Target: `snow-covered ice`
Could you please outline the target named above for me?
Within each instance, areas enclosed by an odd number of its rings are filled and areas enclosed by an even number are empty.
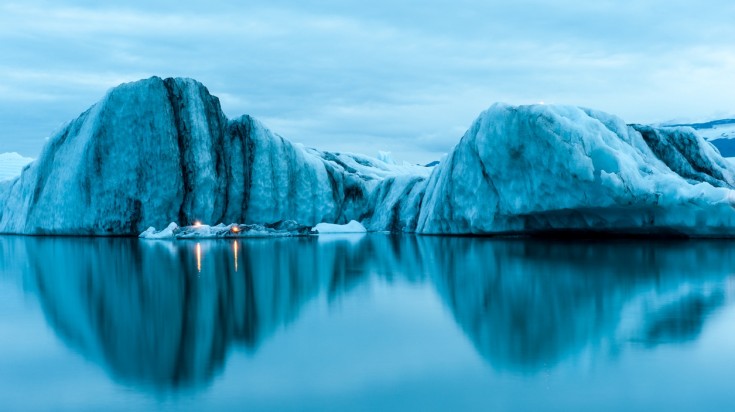
[[[180,227],[174,222],[170,223],[165,229],[158,231],[154,227],[150,227],[139,235],[139,238],[155,240],[194,239],[240,238],[284,237],[297,236],[305,236],[314,234],[308,226],[299,225],[296,221],[282,221],[275,224],[262,225],[258,224],[232,224],[226,225],[221,223],[215,226],[198,223],[190,226]]]
[[[145,231],[139,235],[140,238],[149,239],[173,239],[175,236],[175,231],[180,228],[176,223],[172,222],[164,229],[158,232],[154,227],[150,227]]]
[[[312,230],[320,234],[331,234],[354,233],[366,233],[367,231],[365,227],[360,223],[352,219],[349,223],[342,225],[337,224],[321,223],[315,226]]]

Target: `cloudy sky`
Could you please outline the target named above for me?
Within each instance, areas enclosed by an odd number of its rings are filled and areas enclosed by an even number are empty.
[[[679,118],[695,118],[735,114],[735,2],[658,0],[642,1],[517,0],[511,1],[347,1],[343,0],[242,2],[224,1],[43,1],[0,1],[0,152],[15,151],[35,158],[48,136],[64,122],[75,117],[119,83],[157,75],[194,77],[208,86],[231,118],[248,112],[285,137],[317,148],[376,154],[378,150],[392,151],[395,159],[426,162],[448,152],[476,116],[494,102],[570,104],[597,108],[620,115],[629,122],[653,122]]]

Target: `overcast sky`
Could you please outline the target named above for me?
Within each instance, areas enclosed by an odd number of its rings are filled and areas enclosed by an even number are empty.
[[[458,0],[450,1],[292,1],[242,2],[224,1],[21,1],[1,1],[0,7],[0,152],[15,151],[35,158],[48,136],[64,122],[75,117],[119,83],[157,75],[194,77],[220,98],[228,117],[249,113],[289,140],[328,150],[351,151],[374,155],[380,150],[392,151],[396,160],[429,161],[449,151],[477,115],[496,101],[518,104],[543,102],[593,107],[619,115],[629,122],[654,122],[677,118],[695,118],[735,114],[735,1],[648,1],[510,0],[502,2]]]

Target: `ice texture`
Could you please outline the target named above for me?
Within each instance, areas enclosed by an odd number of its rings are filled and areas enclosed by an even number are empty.
[[[696,130],[697,134],[703,137],[710,142],[719,150],[723,157],[731,157],[735,156],[735,118],[729,118],[704,121],[695,123],[679,124],[676,126],[687,126]]]
[[[139,235],[140,238],[147,239],[152,239],[156,240],[163,239],[175,239],[175,233],[179,227],[175,222],[171,222],[165,229],[158,231],[155,227],[150,227],[145,231]]]
[[[393,165],[397,164],[393,158],[391,152],[389,151],[379,151],[378,154],[378,159],[384,162],[384,163]]]
[[[687,236],[732,236],[735,220],[732,165],[690,128],[657,128],[626,125],[621,119],[601,112],[573,107],[536,105],[518,107],[496,104],[482,114],[473,124],[447,159],[438,166],[428,181],[416,228],[418,233],[451,234],[524,234],[573,231],[632,234],[673,234]]]
[[[171,221],[185,227],[199,221],[206,223],[219,222],[268,223],[291,220],[310,226],[323,222],[346,223],[368,213],[370,192],[386,177],[406,173],[429,174],[420,167],[395,166],[361,155],[323,152],[293,144],[277,135],[249,116],[227,120],[218,101],[202,84],[190,79],[152,78],[115,87],[100,101],[52,137],[39,158],[18,179],[0,184],[0,233],[42,234],[137,235],[149,227],[164,227]]]
[[[138,235],[148,227],[166,227],[170,221],[187,228],[195,223],[236,222],[273,229],[280,222],[292,221],[309,228],[321,223],[343,225],[354,220],[370,231],[414,232],[424,234],[475,234],[480,235],[578,233],[698,236],[735,236],[735,171],[730,163],[691,127],[658,127],[626,124],[622,119],[597,111],[575,107],[542,105],[516,106],[497,104],[481,114],[447,157],[432,168],[409,164],[397,165],[385,151],[377,159],[357,154],[328,152],[294,144],[274,133],[249,115],[230,120],[221,111],[219,100],[193,79],[152,78],[115,87],[101,100],[51,138],[40,157],[13,180],[0,182],[0,233],[37,234]],[[212,232],[201,236],[230,235],[227,228],[208,227]],[[199,232],[170,228],[180,236],[200,236]],[[169,236],[152,230],[146,236]],[[257,227],[241,227],[257,234]]]

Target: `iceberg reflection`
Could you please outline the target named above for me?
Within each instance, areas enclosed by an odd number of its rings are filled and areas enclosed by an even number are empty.
[[[327,241],[310,238],[250,239],[245,241],[169,242],[141,242],[136,239],[107,239],[0,237],[0,271],[19,274],[24,287],[38,297],[49,324],[67,345],[102,366],[117,380],[159,392],[206,386],[223,367],[230,349],[235,345],[253,353],[279,329],[295,321],[305,304],[321,295],[334,300],[372,276],[433,285],[458,324],[491,368],[519,373],[536,373],[585,352],[614,353],[631,344],[646,347],[696,340],[710,315],[731,301],[731,274],[735,264],[732,242],[679,242],[587,243],[487,239],[370,235],[359,238]]]
[[[236,240],[234,241],[233,242],[233,248],[234,262],[234,266],[235,272],[238,272],[239,271],[238,264],[239,251],[238,250],[238,241]]]
[[[434,283],[460,325],[486,360],[497,369],[534,373],[587,350],[617,352],[624,346],[643,342],[647,347],[666,342],[682,342],[696,338],[709,314],[726,303],[728,278],[735,265],[734,244],[727,242],[683,242],[585,243],[537,241],[496,241],[483,239],[439,238],[428,240],[421,238],[422,253],[443,252],[434,254],[438,266],[432,273]]]

